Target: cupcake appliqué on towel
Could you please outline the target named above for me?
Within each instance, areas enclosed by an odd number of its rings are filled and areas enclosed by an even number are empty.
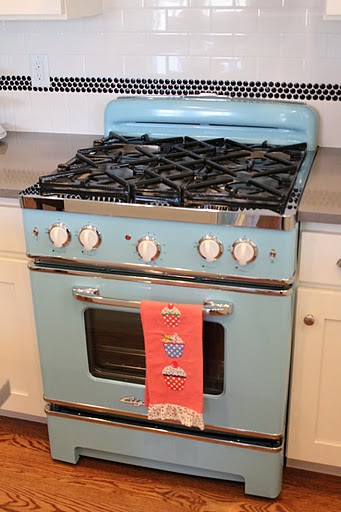
[[[162,372],[167,385],[171,390],[176,391],[182,391],[184,388],[186,380],[186,372],[174,361],[172,364],[165,367]]]
[[[175,333],[173,335],[169,335],[165,334],[162,336],[162,340],[165,351],[168,357],[175,358],[180,358],[182,357],[185,345],[184,344],[182,338]]]
[[[164,322],[166,326],[171,327],[176,327],[179,325],[180,321],[181,314],[179,310],[174,304],[170,303],[166,307],[165,306],[161,312],[162,317]]]
[[[180,367],[176,361],[173,361],[172,363],[164,368],[162,373],[168,388],[174,391],[181,391],[184,389],[186,378],[186,371]],[[168,357],[173,358],[180,358],[182,357],[185,345],[181,337],[176,334],[163,334],[162,340],[165,351]],[[166,326],[173,328],[178,327],[180,323],[181,311],[173,304],[171,303],[162,309],[161,315]]]

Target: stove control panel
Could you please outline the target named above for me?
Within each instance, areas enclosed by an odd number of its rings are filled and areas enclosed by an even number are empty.
[[[249,264],[255,260],[258,254],[258,250],[256,244],[252,240],[245,238],[241,238],[236,240],[232,246],[231,251],[233,258],[237,261],[240,266],[245,266]]]
[[[81,228],[78,235],[79,240],[85,251],[90,251],[97,248],[101,243],[101,235],[95,226],[91,225],[86,225]]]
[[[65,224],[61,223],[55,223],[50,227],[48,232],[49,234],[50,239],[53,244],[55,248],[61,248],[67,246],[71,241],[71,234],[69,229]]]
[[[256,279],[283,281],[291,279],[295,272],[297,230],[270,230],[244,226],[221,225],[136,218],[63,212],[24,209],[24,220],[27,254],[31,257],[52,258],[79,264],[97,265],[100,269],[107,266],[128,271],[143,271],[166,275],[168,271],[174,275],[230,277],[239,280]]]
[[[138,240],[136,245],[136,249],[140,257],[142,258],[144,262],[148,262],[156,260],[160,256],[161,250],[160,244],[157,239],[151,236],[144,236]]]
[[[212,262],[220,258],[223,253],[223,245],[219,238],[212,235],[208,235],[202,238],[201,238],[198,244],[198,251],[200,255],[208,262]]]

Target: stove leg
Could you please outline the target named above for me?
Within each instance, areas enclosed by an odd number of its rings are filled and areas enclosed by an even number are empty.
[[[68,436],[67,431],[59,431],[59,428],[55,429],[53,425],[48,422],[48,427],[50,447],[50,453],[52,458],[56,460],[62,461],[67,463],[76,464],[78,461],[80,456],[77,448],[72,441],[73,441],[72,436]]]
[[[252,495],[265,497],[273,499],[277,497],[280,494],[282,485],[282,474],[283,473],[281,452],[279,454],[268,456],[262,460],[258,460],[257,465],[251,464],[244,473],[245,483],[245,493]]]

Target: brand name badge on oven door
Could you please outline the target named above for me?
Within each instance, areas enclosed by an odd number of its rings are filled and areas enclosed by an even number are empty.
[[[139,407],[144,405],[144,401],[136,398],[134,397],[124,397],[120,399],[120,402],[127,403],[132,405],[136,407]]]

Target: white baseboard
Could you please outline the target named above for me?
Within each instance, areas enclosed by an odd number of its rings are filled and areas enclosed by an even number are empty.
[[[286,459],[286,466],[292,468],[321,473],[328,474],[341,477],[341,467],[333,466],[326,465],[303,461],[291,459]]]

